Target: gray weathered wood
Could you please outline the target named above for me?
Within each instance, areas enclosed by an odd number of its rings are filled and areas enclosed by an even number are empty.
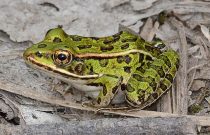
[[[132,134],[130,135],[137,134],[155,134],[160,135],[165,134],[176,135],[174,134],[185,135],[192,135],[196,134],[195,125],[190,119],[184,118],[109,118],[101,119],[85,121],[73,121],[66,123],[48,124],[42,125],[44,124],[38,125],[29,125],[25,127],[22,127],[18,126],[14,128],[3,125],[0,126],[0,131],[5,134],[5,133],[15,135],[33,135],[37,134],[44,135],[61,135],[59,134],[65,135],[86,134],[90,135],[97,134],[104,134],[109,135],[113,134],[117,135],[124,134]]]

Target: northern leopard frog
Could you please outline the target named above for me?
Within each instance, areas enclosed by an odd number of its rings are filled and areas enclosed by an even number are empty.
[[[126,31],[122,31],[114,35],[105,37],[84,37],[76,35],[68,35],[60,28],[55,28],[48,31],[43,41],[33,45],[24,52],[24,58],[26,63],[51,75],[64,81],[69,83],[78,89],[84,91],[95,98],[93,105],[97,107],[104,107],[108,106],[116,94],[120,90],[124,91],[126,100],[131,106],[143,108],[149,105],[155,101],[168,89],[169,89],[172,83],[179,65],[179,57],[177,53],[171,49],[163,51],[160,49],[165,45],[161,42],[146,42],[141,38]]]

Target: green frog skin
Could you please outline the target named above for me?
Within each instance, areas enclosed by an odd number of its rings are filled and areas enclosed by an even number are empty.
[[[32,66],[33,68],[38,69],[48,74],[64,81],[70,84],[77,89],[90,94],[94,98],[92,104],[96,107],[105,107],[109,105],[114,97],[120,89],[125,92],[125,99],[127,103],[134,107],[143,108],[150,105],[154,102],[170,88],[172,84],[179,65],[179,55],[173,49],[162,51],[162,47],[165,46],[162,42],[147,42],[141,38],[126,31],[122,31],[114,35],[105,37],[86,37],[75,35],[69,35],[64,32],[62,28],[55,28],[49,30],[46,34],[44,40],[26,49],[23,55],[26,63]]]

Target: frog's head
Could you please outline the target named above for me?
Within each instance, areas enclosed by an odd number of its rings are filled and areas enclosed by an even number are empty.
[[[79,59],[78,61],[77,55],[74,50],[74,46],[69,42],[68,37],[65,33],[61,28],[57,28],[55,29],[51,29],[46,35],[43,41],[33,45],[27,49],[25,51],[23,55],[24,58],[27,64],[28,64],[35,68],[51,74],[54,74],[54,76],[61,76],[67,78],[74,78],[79,79],[84,78],[94,78],[98,76],[96,75],[87,75],[83,72],[86,72],[85,65]]]

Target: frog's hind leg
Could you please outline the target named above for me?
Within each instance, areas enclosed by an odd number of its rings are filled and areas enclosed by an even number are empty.
[[[131,105],[142,109],[150,105],[160,97],[166,90],[170,88],[178,68],[179,59],[178,55],[175,51],[171,50],[169,50],[164,52],[160,55],[154,61],[150,63],[147,69],[140,67],[136,68],[136,70],[129,80],[126,87],[126,101]]]
[[[105,75],[101,77],[90,83],[89,85],[101,85],[103,88],[100,92],[97,98],[93,103],[94,106],[97,107],[104,107],[108,106],[116,94],[121,84],[122,80],[123,79],[116,76],[111,76]]]

